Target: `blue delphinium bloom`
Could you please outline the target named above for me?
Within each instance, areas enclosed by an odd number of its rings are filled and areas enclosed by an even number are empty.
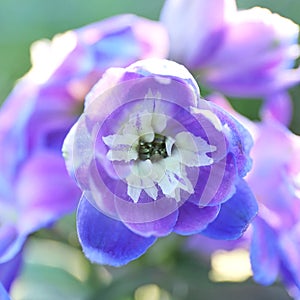
[[[267,9],[257,7],[246,10],[237,10],[235,0],[193,0],[187,5],[185,0],[167,0],[162,10],[161,19],[168,30],[170,38],[170,58],[182,63],[195,73],[201,83],[212,89],[231,96],[246,97],[265,97],[269,95],[286,89],[300,82],[300,68],[292,69],[299,54],[298,38],[299,26],[290,20],[273,13]]]
[[[5,268],[5,263],[11,261],[21,250],[28,235],[41,228],[52,224],[56,220],[67,213],[74,211],[80,198],[80,191],[72,179],[68,175],[61,152],[63,140],[83,109],[84,96],[108,67],[117,66],[124,67],[139,59],[151,57],[164,57],[167,50],[166,33],[163,27],[157,22],[148,20],[132,15],[120,15],[54,37],[52,41],[40,41],[34,44],[32,51],[32,68],[24,77],[19,80],[14,89],[3,105],[0,112],[0,145],[1,149],[0,166],[0,275]]]
[[[69,172],[76,180],[83,192],[77,215],[77,226],[80,243],[86,256],[94,262],[116,266],[123,265],[143,254],[157,239],[173,232],[183,235],[199,233],[218,239],[235,239],[241,236],[257,212],[257,203],[243,178],[251,167],[251,161],[248,155],[251,147],[252,141],[248,133],[241,124],[219,107],[202,99],[197,84],[189,72],[182,66],[170,61],[159,59],[151,59],[138,62],[126,68],[110,68],[87,96],[84,112],[65,140],[63,150]]]

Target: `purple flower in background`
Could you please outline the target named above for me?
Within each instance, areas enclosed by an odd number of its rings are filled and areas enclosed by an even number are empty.
[[[170,41],[170,58],[182,63],[195,73],[200,82],[210,88],[232,96],[245,97],[265,97],[270,94],[286,89],[300,81],[300,69],[292,69],[299,52],[297,42],[299,29],[297,24],[288,19],[272,13],[266,9],[256,7],[248,10],[237,11],[235,1],[229,0],[214,0],[210,1],[200,0],[190,1],[188,6],[184,0],[167,0],[161,14],[161,20],[169,31]]]
[[[299,204],[300,198],[300,163],[299,159],[300,143],[300,137],[293,134],[280,124],[273,122],[265,122],[258,125],[255,130],[255,145],[252,152],[254,161],[253,169],[246,179],[259,201],[260,212],[253,225],[253,233],[252,242],[250,250],[252,267],[254,275],[254,279],[258,282],[264,284],[271,284],[279,276],[291,294],[298,299],[300,296],[300,278],[299,274],[300,260],[300,237],[299,233],[300,223],[300,208]]]
[[[67,133],[82,111],[84,97],[87,92],[108,67],[117,66],[124,67],[139,59],[151,57],[164,57],[167,52],[166,33],[163,27],[156,22],[137,17],[133,15],[121,15],[54,37],[53,42],[42,41],[35,44],[32,49],[32,69],[18,83],[4,104],[0,112],[0,142],[1,152],[0,165],[1,169],[0,180],[0,263],[8,262],[20,251],[24,242],[29,234],[45,226],[50,225],[61,216],[74,210],[78,203],[80,196],[80,191],[72,179],[68,175],[61,152],[62,143]],[[5,268],[2,263],[0,269]]]
[[[247,175],[246,180],[259,203],[259,211],[251,226],[251,230],[246,233],[247,240],[242,241],[242,247],[247,247],[250,252],[254,281],[266,285],[272,284],[279,277],[285,285],[291,296],[296,299],[300,299],[300,278],[299,274],[300,262],[300,208],[299,204],[300,198],[300,162],[299,158],[300,146],[300,137],[293,134],[284,126],[272,117],[272,112],[265,112],[267,119],[259,123],[254,123],[238,114],[219,96],[210,98],[237,117],[240,122],[248,129],[254,140],[254,144],[250,154],[253,160],[253,167]],[[206,241],[202,246],[198,241],[192,241],[200,249],[210,243],[210,249],[219,249],[240,247],[241,244],[236,244],[229,241],[225,244]],[[277,110],[276,115],[279,119],[284,118],[286,112]]]
[[[235,239],[241,236],[256,213],[257,209],[256,202],[250,190],[242,178],[250,170],[251,162],[248,156],[252,142],[246,130],[232,117],[219,107],[200,98],[198,87],[190,73],[182,66],[170,61],[157,59],[151,59],[138,62],[126,68],[110,68],[88,95],[86,99],[84,113],[66,138],[63,149],[68,169],[76,179],[83,193],[77,214],[77,225],[79,237],[85,255],[93,262],[117,266],[125,264],[143,254],[155,241],[157,237],[165,236],[173,232],[183,235],[199,233],[218,239]]]

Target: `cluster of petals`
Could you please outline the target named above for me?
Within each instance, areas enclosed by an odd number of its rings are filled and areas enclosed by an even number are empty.
[[[214,0],[210,1],[200,0],[191,0],[187,6],[185,0],[167,0],[161,12],[161,20],[168,30],[170,39],[170,57],[186,66],[196,74],[200,82],[210,88],[230,96],[247,97],[266,97],[270,94],[279,92],[300,82],[300,68],[292,69],[299,54],[298,38],[299,26],[289,19],[283,17],[264,8],[256,7],[245,10],[237,10],[236,0]]]
[[[103,264],[122,265],[140,256],[153,244],[157,237],[165,236],[173,232],[183,235],[188,235],[200,233],[218,239],[235,239],[241,236],[256,213],[257,203],[243,178],[251,167],[251,161],[248,155],[252,141],[248,133],[240,123],[219,107],[201,98],[198,88],[192,76],[183,66],[171,61],[159,59],[149,59],[137,62],[126,68],[110,68],[87,96],[83,113],[66,138],[63,149],[68,169],[83,192],[77,215],[77,226],[80,242],[87,257],[92,261]]]

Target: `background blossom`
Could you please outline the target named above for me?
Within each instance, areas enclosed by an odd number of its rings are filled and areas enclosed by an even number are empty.
[[[211,244],[202,251],[210,250],[244,248],[249,249],[254,280],[265,285],[271,285],[278,277],[285,284],[292,297],[299,298],[299,276],[297,271],[299,264],[299,218],[300,214],[299,205],[299,176],[300,172],[298,155],[300,144],[300,137],[292,133],[283,125],[276,120],[268,118],[260,122],[254,123],[238,114],[219,96],[212,96],[211,99],[236,115],[249,131],[254,139],[254,145],[251,151],[251,156],[253,160],[253,168],[245,178],[257,198],[259,205],[259,213],[252,223],[252,227],[242,240],[236,243],[229,242],[225,243],[210,241],[201,239],[192,246],[201,250],[204,244]]]
[[[299,54],[299,48],[297,44],[299,29],[297,24],[266,9],[258,7],[246,10],[236,10],[235,1],[215,0],[208,2],[204,0],[192,1],[188,9],[183,9],[186,1],[172,0],[167,0],[161,14],[161,20],[168,29],[170,37],[170,52],[171,58],[186,65],[189,69],[194,71],[201,84],[205,84],[208,88],[222,92],[229,96],[248,97],[265,97],[276,92],[282,91],[300,82],[300,68],[292,69]],[[179,15],[182,22],[177,22]]]

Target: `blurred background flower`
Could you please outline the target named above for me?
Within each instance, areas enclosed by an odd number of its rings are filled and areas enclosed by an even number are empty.
[[[299,55],[298,37],[299,29],[297,24],[266,9],[258,7],[246,10],[236,10],[235,1],[221,0],[213,0],[208,2],[204,0],[193,0],[187,8],[185,0],[167,0],[163,8],[160,19],[168,29],[170,40],[170,58],[182,63],[195,73],[200,83],[205,85],[209,88],[216,90],[230,96],[247,97],[263,97],[286,89],[300,82],[300,69],[292,69],[296,59]]]

